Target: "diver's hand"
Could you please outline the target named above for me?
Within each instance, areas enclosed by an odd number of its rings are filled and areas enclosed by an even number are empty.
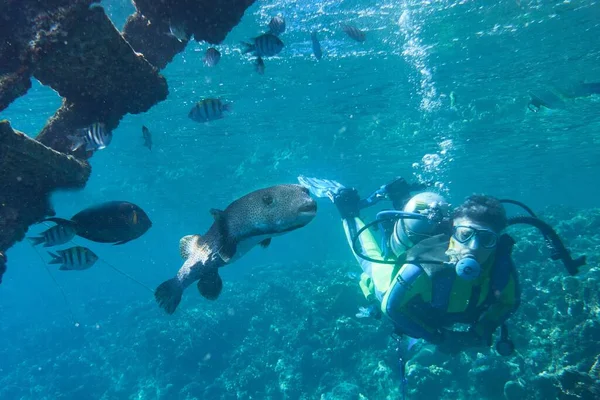
[[[342,219],[351,219],[359,216],[360,209],[359,205],[360,201],[360,197],[357,190],[354,188],[342,188],[334,195],[333,200],[339,212]]]
[[[357,318],[371,318],[371,317],[378,320],[381,319],[382,313],[378,304],[373,304],[367,307],[359,307],[359,311],[356,315]]]
[[[392,201],[394,208],[398,210],[401,210],[409,199],[411,195],[411,192],[425,189],[429,186],[424,184],[418,183],[413,183],[409,184],[403,177],[398,177],[391,182],[385,185],[385,191],[389,200]]]

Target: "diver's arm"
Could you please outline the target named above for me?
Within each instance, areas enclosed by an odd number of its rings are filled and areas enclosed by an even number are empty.
[[[501,293],[499,295],[497,301],[488,308],[474,325],[473,330],[476,336],[484,340],[489,345],[491,345],[491,337],[493,333],[516,309],[518,305],[519,299],[516,280],[514,275],[511,275],[508,283]]]
[[[398,274],[398,280],[394,287],[386,295],[382,304],[382,311],[386,313],[392,320],[399,331],[414,338],[421,338],[433,344],[438,344],[442,339],[440,330],[427,324],[423,319],[418,309],[411,305],[415,302],[421,301],[427,303],[431,301],[432,289],[431,280],[427,274],[423,272],[421,268],[413,264],[404,264]]]

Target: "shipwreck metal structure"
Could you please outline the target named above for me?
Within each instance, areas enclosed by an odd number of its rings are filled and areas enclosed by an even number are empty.
[[[229,31],[240,22],[245,10],[256,0],[133,0],[137,11],[129,17],[122,33],[117,30],[98,2],[91,0],[0,0],[0,112],[30,88],[32,77],[57,91],[63,99],[61,106],[34,139],[12,129],[8,121],[0,121],[0,279],[6,268],[6,250],[18,241],[22,240],[29,226],[54,213],[48,199],[55,189],[79,189],[84,187],[91,172],[88,159],[92,154],[81,149],[71,153],[68,137],[79,129],[101,120],[112,131],[124,115],[144,112],[168,96],[167,82],[160,72],[187,44],[190,39],[217,44],[224,40]],[[186,39],[181,41],[170,33],[170,26],[176,26],[185,33]]]

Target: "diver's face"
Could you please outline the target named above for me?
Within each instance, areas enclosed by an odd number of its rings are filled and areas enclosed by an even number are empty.
[[[491,227],[483,224],[479,224],[467,218],[458,218],[453,221],[453,233],[450,246],[460,254],[461,258],[468,256],[472,256],[481,264],[485,263],[495,251],[496,249],[498,235],[493,231]]]

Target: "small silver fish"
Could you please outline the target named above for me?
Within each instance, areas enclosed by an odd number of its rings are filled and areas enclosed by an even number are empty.
[[[274,56],[280,52],[284,48],[284,44],[277,36],[267,33],[252,39],[253,43],[248,43],[242,42],[247,48],[243,50],[243,54],[247,53],[252,52],[258,57],[267,57]]]
[[[231,107],[230,104],[223,103],[220,99],[212,98],[208,98],[200,101],[192,108],[188,115],[189,118],[197,122],[201,122],[202,123],[223,118],[225,111],[230,111]]]
[[[76,135],[68,135],[68,137],[72,142],[71,151],[76,151],[85,144],[85,151],[92,151],[101,150],[107,147],[110,143],[112,139],[112,131],[107,131],[104,123],[95,123],[90,126],[76,132]]]
[[[255,69],[256,67],[256,72],[261,75],[263,75],[265,70],[265,65],[263,59],[260,57],[259,56],[256,60]]]
[[[320,44],[317,37],[317,31],[312,31],[311,34],[312,47],[314,56],[319,60],[322,58],[322,52]]]
[[[285,32],[286,26],[286,24],[284,18],[280,16],[276,16],[271,19],[271,20],[268,25],[269,27],[269,33],[270,33],[277,36]]]
[[[64,250],[58,250],[56,254],[49,252],[47,253],[54,258],[48,263],[53,264],[61,264],[59,270],[84,270],[89,268],[99,259],[97,255],[87,248],[79,246],[75,246]]]
[[[209,67],[213,67],[217,65],[221,58],[221,54],[217,49],[210,47],[212,48],[207,49],[205,56],[203,60],[204,64]]]
[[[28,238],[34,246],[39,244],[44,243],[44,247],[48,247],[60,245],[66,243],[72,239],[76,234],[74,226],[66,224],[59,224],[52,227],[41,233],[41,236]]]
[[[356,27],[351,25],[345,24],[342,27],[343,30],[348,36],[356,41],[360,42],[364,42],[366,39],[366,33],[360,30]]]
[[[152,148],[152,136],[148,128],[144,126],[142,126],[142,131],[144,142],[144,146],[148,148],[150,151]]]

